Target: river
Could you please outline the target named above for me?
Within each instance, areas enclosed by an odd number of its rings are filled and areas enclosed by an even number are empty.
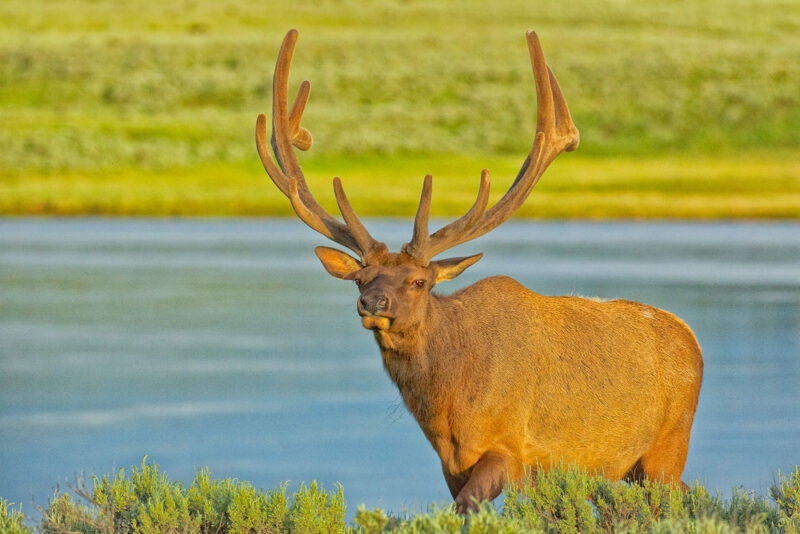
[[[58,483],[63,490],[81,474],[103,473],[141,463],[145,455],[179,481],[189,482],[197,469],[207,465],[217,477],[235,477],[269,489],[283,481],[320,481],[328,488],[341,481],[351,515],[358,504],[398,511],[450,499],[437,459],[383,369],[372,335],[361,327],[355,312],[356,287],[329,276],[317,261],[312,248],[326,241],[294,219],[10,219],[0,219],[0,495],[32,513],[31,501],[44,505]],[[736,485],[765,492],[778,469],[785,472],[800,462],[800,225],[793,223],[593,223],[512,221],[477,241],[461,246],[453,255],[485,252],[485,257],[457,280],[438,286],[444,293],[492,274],[508,274],[538,293],[627,298],[670,310],[691,325],[704,351],[705,374],[684,478],[727,492]],[[411,236],[411,221],[368,220],[371,232],[395,249]]]

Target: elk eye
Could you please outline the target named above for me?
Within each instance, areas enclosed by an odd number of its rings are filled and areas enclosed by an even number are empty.
[[[419,279],[414,281],[414,285],[419,288],[423,288],[425,285],[426,281],[423,279]]]

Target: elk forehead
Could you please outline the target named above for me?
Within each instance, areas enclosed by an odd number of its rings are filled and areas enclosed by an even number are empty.
[[[368,266],[373,263],[375,266],[392,267],[414,267],[422,269],[426,268],[424,263],[420,260],[403,252],[399,253],[387,253],[381,256],[375,261],[368,262]]]
[[[431,269],[427,266],[422,266],[418,260],[403,253],[389,253],[379,262],[368,264],[355,276],[363,282],[369,282],[378,278],[386,280],[401,281],[406,281],[410,282],[416,279],[421,278],[428,279],[431,274]]]

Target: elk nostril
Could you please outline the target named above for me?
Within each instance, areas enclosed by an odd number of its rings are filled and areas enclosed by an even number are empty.
[[[359,297],[359,302],[361,309],[371,314],[376,314],[385,311],[389,308],[389,298],[383,295],[369,294]]]

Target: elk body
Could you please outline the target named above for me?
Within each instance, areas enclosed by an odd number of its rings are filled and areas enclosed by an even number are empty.
[[[624,300],[602,302],[575,297],[549,297],[536,294],[507,276],[489,277],[447,296],[431,292],[436,283],[455,278],[482,255],[433,260],[441,252],[482,235],[503,223],[521,206],[544,171],[560,152],[574,150],[580,140],[557,81],[545,63],[538,37],[531,30],[527,36],[537,93],[537,133],[531,150],[509,191],[488,211],[489,174],[483,170],[476,202],[465,215],[430,235],[427,227],[433,183],[429,174],[425,179],[411,239],[397,254],[372,238],[349,204],[339,179],[334,177],[334,191],[344,224],[332,216],[316,202],[305,182],[293,146],[305,150],[311,146],[311,135],[299,124],[309,93],[309,82],[303,82],[291,109],[287,99],[289,67],[297,36],[293,29],[283,40],[273,79],[272,156],[267,148],[265,115],[258,116],[256,134],[258,151],[268,175],[288,198],[300,219],[316,231],[354,252],[358,258],[332,248],[319,247],[315,250],[325,269],[336,278],[354,281],[360,292],[356,305],[364,327],[372,331],[380,349],[385,369],[398,387],[404,401],[439,456],[447,484],[461,512],[474,508],[476,501],[496,498],[507,481],[522,478],[525,466],[550,465],[551,460],[563,460],[615,479],[641,480],[646,477],[680,485],[702,378],[703,363],[700,348],[691,330],[677,316],[650,306]]]

